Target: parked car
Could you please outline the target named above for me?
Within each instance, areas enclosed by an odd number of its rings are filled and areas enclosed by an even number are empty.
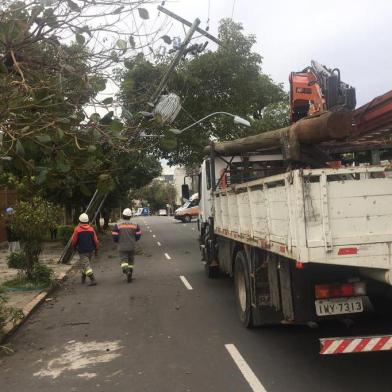
[[[159,216],[167,216],[167,210],[165,209],[160,209],[158,213]]]
[[[136,216],[146,216],[150,215],[150,209],[147,207],[141,207],[140,209],[139,207],[135,215]]]
[[[184,205],[177,209],[174,213],[174,218],[181,221],[185,223],[190,223],[193,218],[197,218],[199,214],[199,198],[198,193],[194,193],[188,201],[184,203]]]

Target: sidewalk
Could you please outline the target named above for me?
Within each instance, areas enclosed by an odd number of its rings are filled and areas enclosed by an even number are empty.
[[[46,242],[43,247],[43,251],[40,257],[41,263],[48,265],[54,272],[55,279],[60,281],[64,279],[68,272],[72,269],[77,258],[73,259],[69,265],[57,264],[64,247],[61,242]],[[49,292],[45,290],[37,289],[38,290],[18,291],[11,291],[6,293],[8,300],[7,305],[22,310],[26,318],[37,305],[45,299]],[[0,251],[0,285],[9,280],[16,278],[18,273],[17,269],[10,269],[7,265],[7,257],[8,253],[7,246],[1,246]],[[2,332],[6,335],[13,331],[24,320],[22,320],[15,325],[8,323]],[[0,335],[0,342],[2,338]]]

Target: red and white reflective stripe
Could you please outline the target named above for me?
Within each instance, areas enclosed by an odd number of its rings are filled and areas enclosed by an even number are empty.
[[[319,353],[323,355],[334,354],[341,354],[363,352],[368,352],[385,351],[392,350],[392,335],[388,335],[384,336],[357,337],[343,338],[326,338],[320,339],[321,348]]]

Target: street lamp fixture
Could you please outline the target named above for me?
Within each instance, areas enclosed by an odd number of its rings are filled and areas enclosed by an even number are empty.
[[[140,137],[143,138],[155,138],[164,137],[164,135],[147,134],[145,131],[141,131],[139,134]]]
[[[180,130],[172,128],[168,130],[177,135],[178,135],[205,120],[211,117],[218,115],[225,115],[229,116],[233,118],[234,124],[242,125],[245,126],[250,127],[251,125],[249,121],[239,116],[226,112],[214,112],[197,121],[190,125]]]

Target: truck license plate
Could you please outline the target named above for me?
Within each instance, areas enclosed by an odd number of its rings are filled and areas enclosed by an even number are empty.
[[[344,314],[355,313],[363,312],[363,303],[362,298],[358,297],[354,297],[352,298],[340,298],[320,300],[315,301],[316,314],[319,316],[324,316]]]

